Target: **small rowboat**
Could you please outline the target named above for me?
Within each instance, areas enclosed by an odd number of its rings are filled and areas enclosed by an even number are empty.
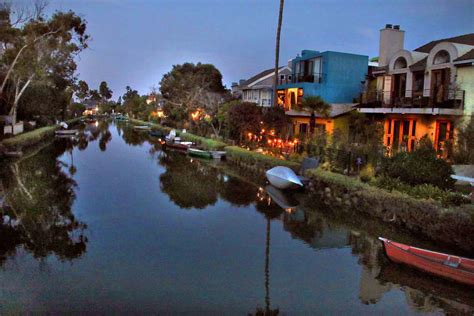
[[[193,142],[171,142],[167,141],[165,144],[166,147],[169,148],[186,151],[191,147],[192,143]]]
[[[219,160],[223,158],[224,157],[225,157],[226,152],[224,151],[211,151],[210,153],[212,154],[212,158],[216,159],[220,159]]]
[[[299,178],[294,171],[287,167],[282,166],[278,166],[273,168],[266,171],[266,176],[268,180],[271,184],[277,188],[282,189],[292,189],[300,187],[303,187],[303,184]]]
[[[392,261],[405,264],[441,277],[447,278],[458,282],[474,286],[474,260],[470,259],[427,250],[410,246],[403,244],[394,242],[385,238],[379,237],[379,239],[383,242],[386,254]]]
[[[161,131],[157,130],[151,130],[150,132],[149,130],[149,135],[153,137],[161,137],[165,136]]]
[[[23,152],[19,151],[8,151],[1,153],[4,157],[11,158],[21,158],[23,156]]]
[[[55,135],[60,136],[73,136],[78,134],[78,130],[56,130],[55,133]]]
[[[198,149],[194,148],[188,148],[187,151],[190,156],[198,157],[201,158],[210,159],[212,158],[212,154],[208,151]]]
[[[139,126],[135,126],[132,128],[136,131],[150,131],[151,129],[151,127],[146,125],[137,125]]]

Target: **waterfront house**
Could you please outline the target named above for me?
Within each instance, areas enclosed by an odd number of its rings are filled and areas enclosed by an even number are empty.
[[[298,110],[296,105],[301,103],[303,98],[309,96],[319,96],[332,106],[331,115],[327,118],[317,116],[316,127],[331,133],[335,128],[348,129],[347,119],[345,114],[353,110],[368,71],[368,56],[339,52],[328,51],[322,52],[310,50],[303,50],[300,55],[291,60],[291,77],[287,76],[286,80],[280,80],[277,89],[278,103],[285,108],[286,114],[291,117],[294,134],[305,134],[309,132],[310,113]]]
[[[83,115],[96,115],[99,109],[99,101],[91,99],[88,99],[83,102],[84,107],[85,105],[85,111],[84,109]]]
[[[233,90],[237,92],[235,93],[240,93],[241,97],[244,102],[251,102],[255,103],[260,106],[265,107],[271,107],[273,98],[274,72],[274,67],[261,72],[247,80],[244,81],[239,84],[238,88],[235,86]],[[279,82],[291,80],[291,70],[289,66],[284,66],[279,68],[278,73]]]
[[[391,151],[403,150],[410,151],[414,149],[418,140],[426,134],[433,141],[435,148],[441,156],[446,157],[448,144],[454,140],[457,125],[462,122],[462,118],[472,116],[474,106],[474,33],[432,41],[413,50],[404,49],[404,38],[405,32],[397,25],[393,26],[388,24],[380,32],[379,57],[379,63],[378,67],[373,68],[368,78],[358,111],[371,115],[376,119],[384,123],[384,144]]]

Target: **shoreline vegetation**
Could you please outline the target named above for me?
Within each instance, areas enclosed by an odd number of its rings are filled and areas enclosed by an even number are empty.
[[[31,131],[27,132],[5,139],[0,142],[0,146],[4,146],[6,148],[10,150],[18,150],[32,146],[36,145],[41,142],[46,138],[53,135],[56,130],[60,128],[60,125],[56,124],[54,125],[50,125],[38,128]],[[65,121],[69,125],[73,125],[85,117],[78,117]]]
[[[474,208],[472,204],[468,204],[460,206],[445,206],[439,201],[432,199],[417,198],[396,190],[389,190],[365,183],[356,178],[319,169],[308,170],[307,176],[311,179],[306,196],[309,200],[316,198],[326,205],[329,209],[333,208],[345,212],[357,212],[380,220],[388,225],[398,226],[414,233],[419,233],[432,240],[445,244],[452,245],[464,251],[474,251]],[[279,165],[287,166],[297,172],[300,164],[296,162],[277,158],[236,146],[233,146],[221,141],[200,136],[190,133],[176,132],[184,140],[194,142],[203,149],[210,150],[224,150],[230,162],[251,170],[263,173],[266,169]],[[31,146],[54,134],[54,131],[60,126],[54,125],[37,129],[2,141],[1,144],[8,148],[21,148]],[[148,121],[134,119],[130,119],[129,122],[136,125],[147,125],[164,133],[169,133],[172,128]],[[77,122],[82,118],[77,118],[66,122],[71,125]]]

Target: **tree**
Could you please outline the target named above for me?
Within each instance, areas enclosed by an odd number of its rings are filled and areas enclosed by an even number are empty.
[[[190,114],[194,112],[198,109],[204,107],[203,101],[203,94],[208,93],[225,93],[226,90],[222,83],[222,74],[216,69],[214,65],[197,63],[198,64],[189,63],[185,63],[181,65],[174,65],[171,71],[164,75],[160,83],[160,90],[165,102],[163,109],[169,120],[179,124],[190,119]]]
[[[76,88],[75,91],[77,97],[83,104],[85,100],[85,99],[90,96],[90,90],[88,85],[87,82],[83,81],[84,80],[79,80],[79,81],[75,88]]]
[[[255,134],[260,132],[261,108],[257,104],[249,102],[245,102],[235,101],[230,108],[227,115],[227,121],[229,124],[229,128],[231,137],[238,138],[241,143],[247,133],[251,133]]]
[[[98,90],[94,89],[95,90],[90,90],[89,97],[90,95],[90,99],[98,102],[102,100],[100,93],[99,94]]]
[[[270,108],[264,109],[262,119],[264,127],[267,131],[274,130],[283,137],[286,133],[290,122],[289,117],[285,114],[285,110],[281,107],[272,107]]]
[[[40,14],[17,27],[11,24],[2,24],[0,33],[14,35],[2,37],[4,49],[2,61],[2,66],[6,72],[0,87],[0,92],[4,99],[9,99],[4,95],[11,94],[11,105],[9,114],[13,116],[13,120],[16,121],[16,115],[19,102],[27,89],[33,81],[50,81],[54,84],[69,85],[73,83],[76,66],[74,58],[79,52],[86,48],[89,37],[86,33],[86,22],[80,17],[71,11],[69,12],[57,12],[49,19]],[[3,12],[9,8],[3,6]]]
[[[468,124],[458,130],[457,144],[456,145],[454,159],[456,163],[469,164],[474,164],[474,117],[471,117]]]
[[[111,99],[112,97],[112,90],[110,89],[105,81],[102,81],[100,84],[99,89],[99,93],[102,98],[102,101],[105,102]]]
[[[297,105],[297,109],[298,108],[305,111],[309,111],[311,113],[310,120],[310,133],[313,134],[316,123],[316,113],[324,117],[328,117],[330,114],[331,108],[330,104],[326,103],[320,96],[309,96],[302,99],[302,103]]]
[[[278,76],[279,62],[280,42],[280,38],[282,22],[283,18],[284,0],[280,0],[279,13],[277,28],[276,40],[275,57],[274,79],[273,88],[273,106],[276,107],[278,106],[277,95],[277,89]]]

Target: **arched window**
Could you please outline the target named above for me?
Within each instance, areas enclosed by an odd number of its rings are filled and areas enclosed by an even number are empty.
[[[442,50],[437,53],[436,54],[433,60],[433,64],[437,65],[438,64],[442,64],[451,62],[450,61],[450,57],[449,53],[445,50]]]
[[[402,69],[407,68],[407,62],[405,58],[404,57],[401,57],[397,58],[397,59],[394,64],[394,69]]]

